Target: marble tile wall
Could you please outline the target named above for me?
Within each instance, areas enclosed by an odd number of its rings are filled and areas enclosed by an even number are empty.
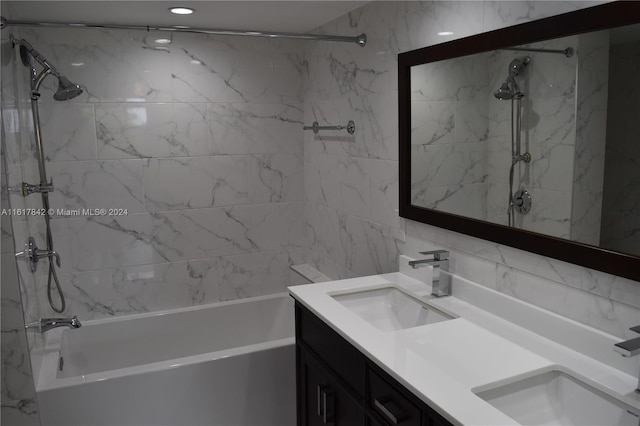
[[[0,260],[2,275],[0,279],[1,347],[0,380],[1,412],[0,416],[4,424],[20,426],[40,424],[27,338],[24,326],[23,304],[16,260],[14,255],[16,251],[11,216],[4,213],[0,218],[1,246]],[[11,60],[12,50],[4,38],[0,47],[2,51],[2,83],[0,93],[1,98],[0,147],[0,207],[9,211],[14,206],[10,203],[9,186],[9,169],[12,173],[20,169],[7,161],[7,150],[19,150],[18,139],[20,135],[15,131],[20,122],[18,112],[19,106],[16,91],[17,82],[15,62]],[[22,201],[19,197],[14,201]]]
[[[573,193],[571,223],[571,239],[589,244],[600,245],[600,230],[603,195],[603,186],[605,166],[607,119],[607,101],[609,89],[609,61],[610,43],[608,30],[578,36],[579,53],[578,64],[578,77],[575,156],[574,161]]]
[[[610,70],[611,75],[609,93],[610,100],[608,113],[606,155],[604,173],[605,194],[602,206],[601,246],[626,252],[637,253],[640,246],[640,183],[637,178],[638,166],[640,159],[640,146],[631,140],[629,135],[637,135],[639,130],[638,112],[640,108],[638,98],[631,95],[638,93],[638,82],[636,77],[640,71],[640,43],[628,43],[613,45],[610,52]]]
[[[283,292],[289,283],[288,265],[306,260],[305,247],[302,118],[302,42],[174,34],[168,44],[155,43],[167,34],[121,31],[32,29],[19,33],[71,79],[86,88],[81,96],[66,102],[54,102],[55,78],[44,81],[40,106],[47,171],[56,189],[51,195],[51,207],[57,211],[52,222],[55,245],[63,260],[59,275],[68,302],[66,312],[87,320]],[[20,173],[32,173],[30,180],[38,181],[33,172],[35,156],[33,139],[25,139],[16,155]],[[37,316],[51,316],[46,294],[46,276],[30,274],[38,285],[27,293],[38,302]],[[85,209],[116,209],[112,214],[86,214]],[[41,200],[29,197],[23,202],[38,208]],[[32,135],[27,123],[23,134]]]
[[[303,96],[305,122],[319,121],[323,125],[355,119],[357,132],[351,137],[341,133],[305,134],[304,164],[309,255],[308,262],[327,275],[336,278],[395,271],[398,253],[417,256],[419,250],[441,247],[452,251],[452,271],[470,279],[615,335],[631,337],[627,327],[635,325],[640,314],[640,283],[504,246],[399,218],[397,213],[398,183],[393,177],[397,172],[397,53],[594,5],[596,2],[489,1],[480,2],[372,2],[319,28],[321,32],[354,34],[365,32],[369,38],[367,46],[308,44],[305,53],[306,63]],[[575,59],[572,65],[574,79],[557,80],[569,76],[552,65],[548,73],[541,73],[541,84],[556,92],[557,96],[537,103],[536,114],[550,121],[559,151],[575,130],[570,112],[574,109],[567,96],[575,90]],[[538,189],[550,183],[542,175],[529,177]],[[548,158],[551,148],[538,143],[538,158]],[[544,143],[547,139],[532,131],[531,136]],[[502,66],[498,79],[506,77],[506,66]],[[436,34],[443,31],[452,31],[453,35],[445,37]],[[394,239],[406,231],[406,242]],[[574,157],[565,149],[566,160],[571,163]],[[349,199],[340,203],[340,196]]]

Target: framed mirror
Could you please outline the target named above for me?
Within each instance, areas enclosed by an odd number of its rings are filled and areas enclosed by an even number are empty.
[[[640,282],[640,2],[614,2],[399,54],[398,60],[399,102],[400,216],[635,280]]]

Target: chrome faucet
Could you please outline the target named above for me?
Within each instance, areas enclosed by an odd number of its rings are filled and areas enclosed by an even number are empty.
[[[448,274],[449,270],[449,252],[445,250],[435,250],[429,251],[420,252],[420,254],[433,256],[432,258],[410,261],[408,263],[412,268],[416,269],[425,266],[433,266],[434,271],[437,270],[447,272],[443,275],[440,271],[437,278],[433,278],[431,295],[438,297],[447,296],[451,295],[451,276]]]
[[[634,357],[640,354],[640,337],[628,340],[617,343],[614,346],[614,350],[620,354],[625,357]],[[640,333],[640,324],[639,326],[632,327],[629,329],[635,332]],[[634,392],[640,393],[640,374],[639,372],[638,385]]]
[[[40,332],[43,333],[55,328],[64,327],[68,327],[74,329],[80,328],[82,324],[78,319],[77,316],[74,316],[70,318],[42,318],[26,325],[25,328],[30,329],[35,329]]]

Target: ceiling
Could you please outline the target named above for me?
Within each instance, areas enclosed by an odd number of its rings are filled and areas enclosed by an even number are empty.
[[[14,1],[1,1],[2,14],[6,19],[43,21],[128,24],[133,25],[155,25],[162,26],[185,25],[193,27],[290,32],[307,32],[344,14],[368,2],[347,0],[339,1],[248,1],[239,0],[231,1],[185,1],[179,0],[117,1]],[[182,6],[196,9],[195,14],[182,16],[169,13],[167,9],[173,6]]]

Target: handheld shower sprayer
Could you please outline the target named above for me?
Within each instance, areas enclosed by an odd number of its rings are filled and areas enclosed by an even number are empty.
[[[31,105],[34,127],[36,151],[40,180],[39,185],[30,185],[23,182],[23,187],[30,187],[41,194],[46,228],[46,253],[55,253],[51,228],[50,206],[48,193],[54,190],[53,181],[47,181],[45,158],[40,125],[38,102],[40,95],[39,90],[40,86],[47,76],[52,75],[58,79],[58,87],[52,98],[58,101],[65,101],[79,96],[83,91],[80,85],[73,83],[43,56],[26,40],[11,38],[12,47],[19,46],[20,61],[30,70]],[[66,307],[65,298],[53,262],[49,261],[49,265],[47,288],[47,294],[50,306],[55,312],[62,313]],[[52,296],[54,283],[60,300],[59,307],[55,304]],[[41,68],[38,72],[36,68],[38,64]],[[58,256],[57,261],[59,268],[60,260]],[[31,193],[26,191],[25,196]]]

